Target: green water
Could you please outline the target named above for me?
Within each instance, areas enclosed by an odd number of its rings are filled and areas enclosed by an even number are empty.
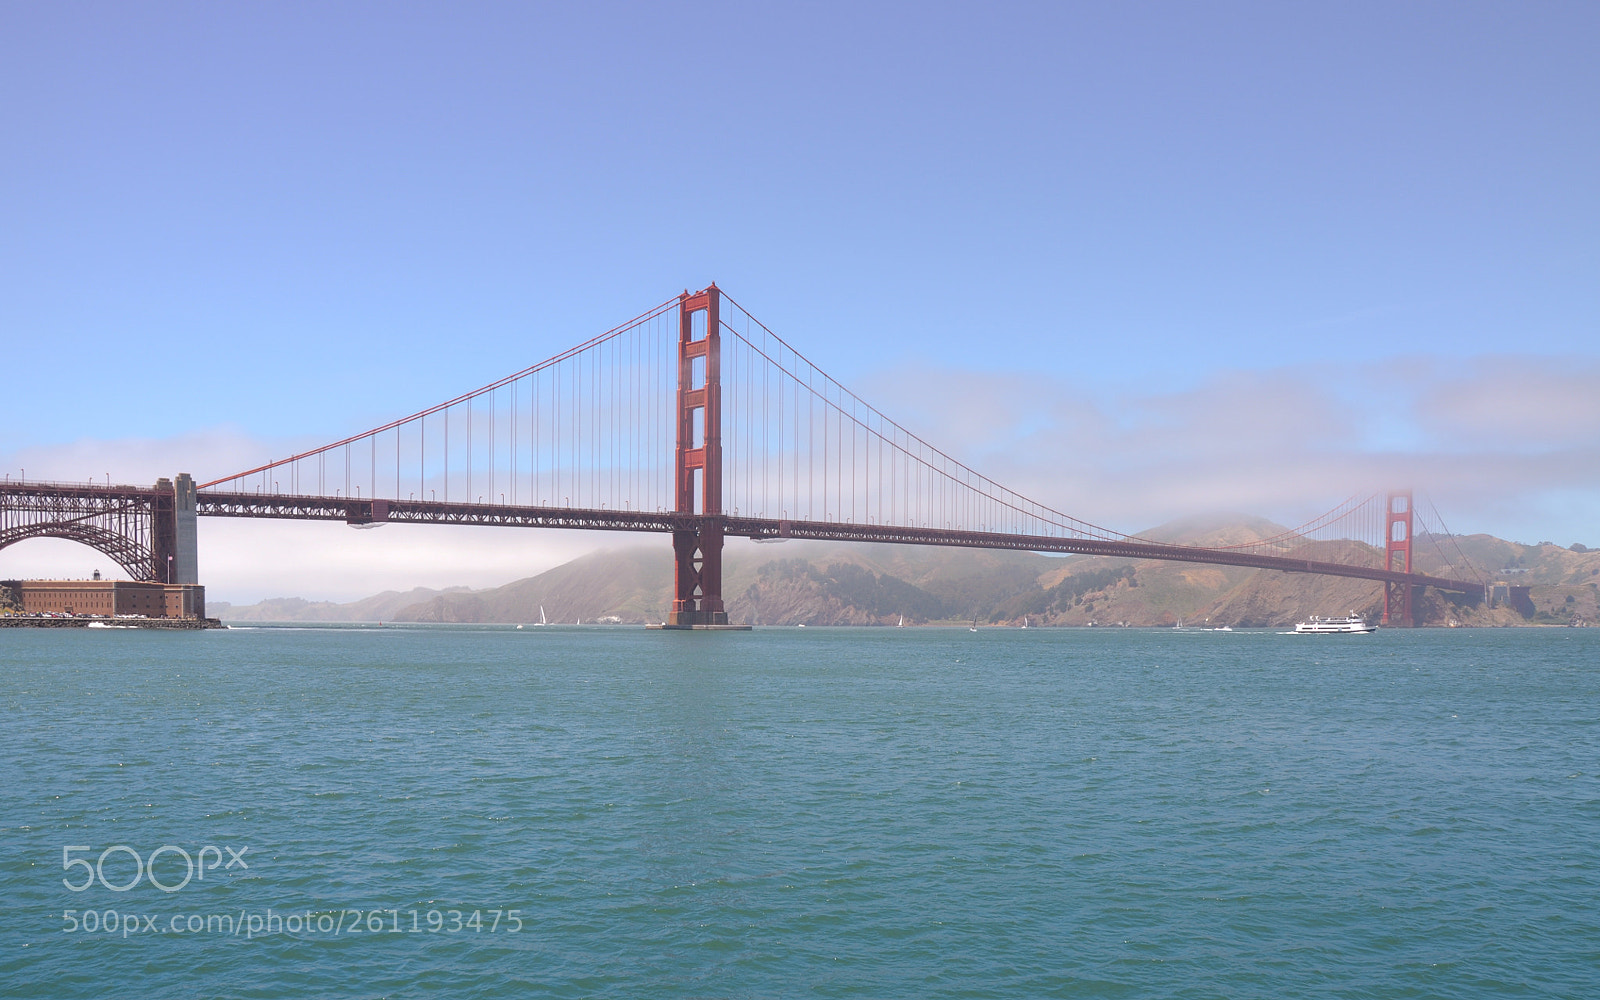
[[[1600,996],[1600,630],[1386,631],[1358,638],[1125,630],[778,629],[708,635],[597,628],[386,627],[162,632],[0,631],[1,996],[12,997],[348,996],[869,997]]]

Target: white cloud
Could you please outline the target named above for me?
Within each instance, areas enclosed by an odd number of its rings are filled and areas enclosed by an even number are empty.
[[[1418,395],[1415,406],[1418,423],[1429,431],[1442,447],[1480,447],[1492,445],[1508,450],[1535,453],[1592,447],[1600,436],[1600,362],[1573,359],[1565,362],[1536,361],[1519,357],[1476,358],[1458,372],[1429,383]]]
[[[351,600],[386,590],[463,585],[475,588],[491,587],[537,574],[598,548],[632,544],[671,544],[663,538],[633,534],[471,526],[392,524],[360,530],[339,522],[303,522],[221,518],[200,519],[201,575],[212,598],[244,603],[275,596],[298,596],[314,599]]]
[[[1600,365],[1576,359],[1486,358],[1462,364],[1416,359],[1373,364],[1334,362],[1315,368],[1236,371],[1212,376],[1181,392],[1151,393],[1029,374],[981,374],[927,370],[876,379],[863,394],[918,433],[1009,487],[1076,517],[1130,532],[1200,511],[1231,510],[1259,513],[1294,524],[1330,508],[1350,494],[1412,486],[1429,497],[1454,528],[1521,538],[1593,538],[1600,523]]]

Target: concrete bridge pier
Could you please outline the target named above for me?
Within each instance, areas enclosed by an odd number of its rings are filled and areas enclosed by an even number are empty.
[[[179,473],[175,480],[160,478],[155,485],[156,496],[152,508],[152,578],[158,582],[174,584],[198,584],[197,493],[191,474]]]

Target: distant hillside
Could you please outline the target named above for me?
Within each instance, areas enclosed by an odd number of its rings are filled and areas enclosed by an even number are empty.
[[[1600,589],[1600,550],[1590,550],[1581,546],[1563,547],[1547,542],[1531,545],[1507,541],[1487,535],[1473,535],[1454,540],[1460,550],[1493,581],[1530,589],[1526,609],[1528,620],[1543,624],[1564,624],[1576,617],[1590,624],[1600,624],[1600,610],[1596,604]],[[1426,536],[1419,536],[1419,544],[1428,540]]]
[[[881,625],[971,621],[1045,625],[1163,625],[1206,622],[1239,626],[1285,626],[1312,614],[1337,614],[1354,610],[1376,619],[1382,611],[1382,587],[1367,581],[1197,564],[934,547],[793,542],[772,545],[730,540],[724,562],[724,594],[731,620],[769,625]],[[350,605],[282,599],[220,612],[230,620],[317,620],[522,623],[539,621],[541,607],[550,622],[610,620],[640,624],[665,620],[671,601],[672,557],[664,544],[590,554],[534,577],[486,590],[388,592]],[[1522,611],[1428,591],[1416,609],[1423,624],[1501,625],[1566,622],[1574,617],[1600,623],[1600,552],[1577,552],[1550,545],[1526,546],[1481,535],[1439,545],[1419,535],[1416,557],[1418,571],[1455,575],[1467,559],[1497,580],[1534,587]],[[1140,533],[1144,537],[1188,544],[1235,545],[1279,533],[1284,529],[1263,519],[1231,515],[1188,519]],[[1308,558],[1380,564],[1382,553],[1356,542],[1317,543],[1304,551]]]
[[[421,603],[441,594],[468,590],[463,586],[442,591],[419,587],[406,592],[387,591],[352,603],[312,602],[297,597],[268,599],[253,605],[235,606],[222,602],[212,602],[210,613],[229,621],[376,621],[393,620],[400,610]]]
[[[1449,554],[1458,551],[1494,579],[1521,585],[1568,586],[1600,582],[1600,549],[1568,548],[1545,542],[1530,546],[1480,534],[1436,541],[1427,535],[1418,535],[1418,552],[1432,552],[1439,547]],[[1419,564],[1424,557],[1419,554]]]
[[[489,622],[520,623],[540,621],[541,606],[551,622],[569,622],[613,616],[624,622],[662,621],[671,596],[672,562],[670,546],[653,546],[601,552],[585,556],[539,575],[488,590],[443,592],[390,615],[394,621],[431,622]]]

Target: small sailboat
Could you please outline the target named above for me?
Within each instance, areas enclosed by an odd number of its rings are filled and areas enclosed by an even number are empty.
[[[1025,616],[1024,621],[1021,628],[1025,629],[1029,628],[1027,616]]]
[[[905,628],[904,619],[904,615],[900,615],[897,628]]]
[[[969,628],[969,631],[975,633],[978,631],[976,621],[976,617],[974,617],[972,624]]]
[[[547,625],[547,623],[544,606],[540,605],[540,622],[534,623],[534,627],[543,627]]]

